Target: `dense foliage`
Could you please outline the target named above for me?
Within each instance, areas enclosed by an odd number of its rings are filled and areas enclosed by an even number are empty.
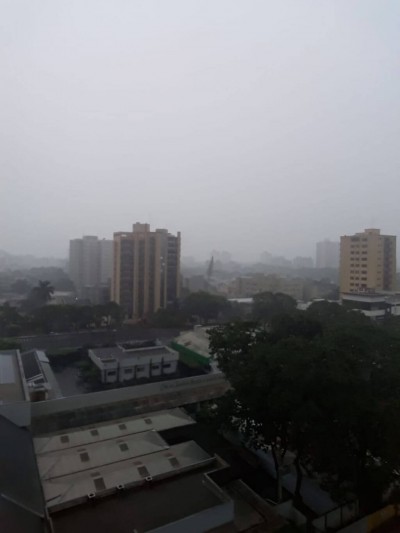
[[[380,505],[384,492],[395,486],[400,465],[400,430],[397,420],[400,404],[400,323],[394,319],[387,324],[377,325],[362,315],[327,302],[317,302],[304,312],[297,312],[292,309],[284,310],[283,314],[270,313],[267,326],[255,322],[223,325],[211,331],[211,349],[216,355],[219,365],[232,385],[231,391],[219,401],[216,416],[225,427],[236,428],[252,446],[271,450],[274,459],[279,489],[281,467],[284,457],[290,458],[297,475],[296,497],[301,498],[302,479],[306,472],[315,477],[328,490],[337,501],[357,497],[364,509],[369,510]]]
[[[20,309],[15,308],[7,303],[0,307],[0,336],[7,337],[14,337],[25,334],[76,331],[82,329],[97,327],[115,327],[121,325],[124,317],[123,309],[117,304],[112,301],[102,305],[48,305],[54,290],[49,281],[39,281],[38,285],[31,289]]]

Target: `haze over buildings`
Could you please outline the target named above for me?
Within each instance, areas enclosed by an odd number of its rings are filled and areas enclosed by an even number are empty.
[[[95,303],[101,300],[100,291],[104,288],[110,288],[113,264],[113,240],[100,239],[96,236],[84,236],[83,238],[71,240],[69,252],[69,275],[75,286],[78,296],[82,298],[89,298]]]
[[[316,268],[339,268],[340,246],[339,242],[333,242],[327,239],[323,240],[325,241],[317,242],[316,247]]]
[[[303,0],[280,2],[221,0],[214,2],[175,0],[154,3],[95,0],[45,3],[22,0],[1,3],[0,59],[2,66],[0,148],[2,175],[2,203],[0,248],[14,253],[67,257],[68,240],[80,235],[102,235],[110,239],[115,228],[128,228],[133,219],[149,221],[153,227],[166,227],[185,236],[183,253],[207,260],[211,249],[229,250],[237,261],[255,261],[263,249],[270,249],[277,257],[313,256],[315,242],[372,226],[384,227],[389,234],[397,234],[400,154],[398,147],[400,72],[398,68],[400,13],[398,1],[355,0],[338,2]]]

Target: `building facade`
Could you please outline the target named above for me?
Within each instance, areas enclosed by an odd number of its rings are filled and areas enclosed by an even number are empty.
[[[149,315],[175,301],[180,296],[180,259],[181,241],[180,232],[175,236],[171,234],[165,229],[157,229],[151,232],[149,224],[135,223],[132,232],[118,232],[114,234],[114,259],[111,297],[113,301],[122,306],[129,319],[138,319]]]
[[[82,238],[70,240],[69,261],[69,275],[75,286],[77,294],[81,298],[86,298],[90,300],[94,303],[100,303],[103,299],[104,288],[110,287],[112,274],[113,258],[113,240],[101,239],[96,236],[85,236]]]
[[[350,293],[387,291],[392,292],[396,290],[396,237],[391,235],[381,235],[380,229],[366,229],[363,233],[359,233],[349,236],[342,236],[340,243],[340,293]]]
[[[316,243],[316,268],[339,268],[340,246],[339,242],[333,242],[329,240],[325,239],[326,240]]]
[[[134,344],[126,343],[118,345],[114,347],[89,349],[88,353],[89,357],[92,361],[100,370],[101,381],[104,383],[112,383],[133,380],[148,379],[176,374],[179,356],[178,352],[166,346],[146,341]]]
[[[372,319],[378,321],[390,316],[400,316],[400,294],[372,293],[364,293],[354,294],[342,294],[341,301],[342,305],[346,307],[360,312]]]

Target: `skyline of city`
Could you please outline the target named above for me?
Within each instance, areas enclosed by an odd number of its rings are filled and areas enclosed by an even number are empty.
[[[398,210],[400,154],[400,0],[287,0],[283,1],[117,0],[6,0],[0,3],[0,117],[1,218],[0,222],[0,530],[5,533],[286,533],[400,533],[400,435],[397,418],[400,399],[400,225]]]

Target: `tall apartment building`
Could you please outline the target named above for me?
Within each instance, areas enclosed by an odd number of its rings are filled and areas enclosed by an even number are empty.
[[[350,293],[384,291],[396,291],[396,237],[389,235],[381,235],[379,229],[366,229],[363,233],[359,233],[349,236],[342,236],[340,243],[340,293]]]
[[[333,242],[329,240],[325,239],[326,240],[316,243],[316,268],[339,268],[340,246],[339,242]]]
[[[95,304],[102,300],[101,294],[103,288],[109,287],[111,283],[113,260],[113,241],[104,239],[99,240],[97,236],[85,236],[82,238],[70,240],[69,261],[69,274],[75,285],[78,296],[82,298],[90,298]]]
[[[112,300],[121,305],[130,319],[137,319],[148,315],[156,311],[160,308],[164,308],[178,298],[180,294],[180,255],[181,239],[179,231],[176,237],[164,229],[157,229],[152,232],[149,224],[134,223],[132,232],[120,232],[114,233],[114,260],[112,286]]]

